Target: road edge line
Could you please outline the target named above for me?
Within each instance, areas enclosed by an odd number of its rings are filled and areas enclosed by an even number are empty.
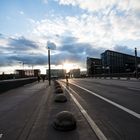
[[[99,140],[107,140],[107,139],[103,133],[92,119],[80,104],[77,100],[66,87],[62,84],[62,85],[70,95],[73,100],[79,109],[80,111],[83,115],[89,124],[92,129],[95,133]],[[71,91],[76,93],[74,90],[69,87],[69,88]]]
[[[80,88],[86,91],[99,98],[109,103],[122,110],[137,118],[140,119],[140,114],[133,111],[121,105],[119,105],[119,104],[112,101],[100,95],[96,94],[96,93],[89,90],[85,88],[75,84],[71,83],[69,84],[75,85],[75,86]]]

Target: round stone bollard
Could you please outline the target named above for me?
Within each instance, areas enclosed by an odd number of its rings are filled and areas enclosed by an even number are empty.
[[[55,85],[59,85],[61,84],[57,81],[54,81],[54,85],[57,86]]]
[[[63,93],[63,89],[61,88],[57,88],[55,91],[55,93],[59,93],[57,94],[62,93]]]
[[[54,101],[57,102],[63,103],[67,101],[67,97],[63,94],[58,94],[57,96],[56,94]]]
[[[59,113],[58,113],[55,118],[53,123],[53,127],[57,130],[62,131],[67,131],[74,130],[76,127],[76,120],[74,116],[71,112],[67,111],[63,111]]]
[[[61,85],[56,85],[55,88],[57,89],[58,88],[62,88]]]

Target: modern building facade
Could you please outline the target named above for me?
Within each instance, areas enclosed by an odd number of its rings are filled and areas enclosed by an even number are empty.
[[[75,78],[80,78],[80,69],[71,69],[70,72],[70,77]]]
[[[28,69],[24,70],[22,69],[18,69],[20,70],[15,70],[15,74],[19,76],[20,77],[31,77],[29,76],[38,77],[36,76],[40,75],[40,70],[38,69]]]
[[[66,70],[62,69],[51,69],[51,78],[65,78]],[[47,76],[48,74],[48,69],[47,71]]]
[[[93,58],[87,57],[87,75],[89,76],[93,76],[97,74],[101,74],[102,72],[102,63],[101,59],[97,58]]]
[[[102,66],[104,74],[105,73],[111,74],[114,73],[134,73],[136,69],[135,66],[135,56],[130,55],[122,53],[109,50],[106,50],[105,52],[101,54]],[[137,64],[140,64],[140,57],[137,57]]]
[[[101,59],[93,58],[91,58],[87,57],[87,74],[88,76],[92,76],[98,74],[113,74],[130,73],[136,73],[136,66],[137,68],[137,72],[140,73],[140,57],[136,57],[132,55],[122,53],[114,51],[108,50],[107,50],[101,54]]]

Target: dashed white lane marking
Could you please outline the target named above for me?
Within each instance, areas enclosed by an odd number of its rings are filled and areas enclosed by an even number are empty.
[[[0,134],[0,140],[2,138],[3,134]]]
[[[73,100],[74,100],[75,104],[76,104],[83,115],[88,122],[92,129],[95,133],[97,136],[99,140],[107,140],[107,139],[103,133],[96,124],[91,118],[88,114],[80,104],[77,100],[66,87],[62,84],[63,86],[70,95]],[[70,88],[69,88],[71,91],[77,93],[75,91]]]
[[[91,91],[85,88],[80,86],[73,83],[70,84],[74,85],[75,85],[75,86],[80,88],[86,91],[99,98],[113,105],[126,112],[130,114],[139,119],[140,119],[140,114],[133,111],[127,108],[112,101],[106,98]]]

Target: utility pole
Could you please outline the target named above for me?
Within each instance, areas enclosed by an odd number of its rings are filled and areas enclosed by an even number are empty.
[[[48,70],[48,74],[49,86],[51,85],[51,73],[50,60],[50,48],[48,46],[48,65],[49,69]]]
[[[138,78],[138,73],[137,60],[137,48],[135,48],[135,66],[136,78]]]

